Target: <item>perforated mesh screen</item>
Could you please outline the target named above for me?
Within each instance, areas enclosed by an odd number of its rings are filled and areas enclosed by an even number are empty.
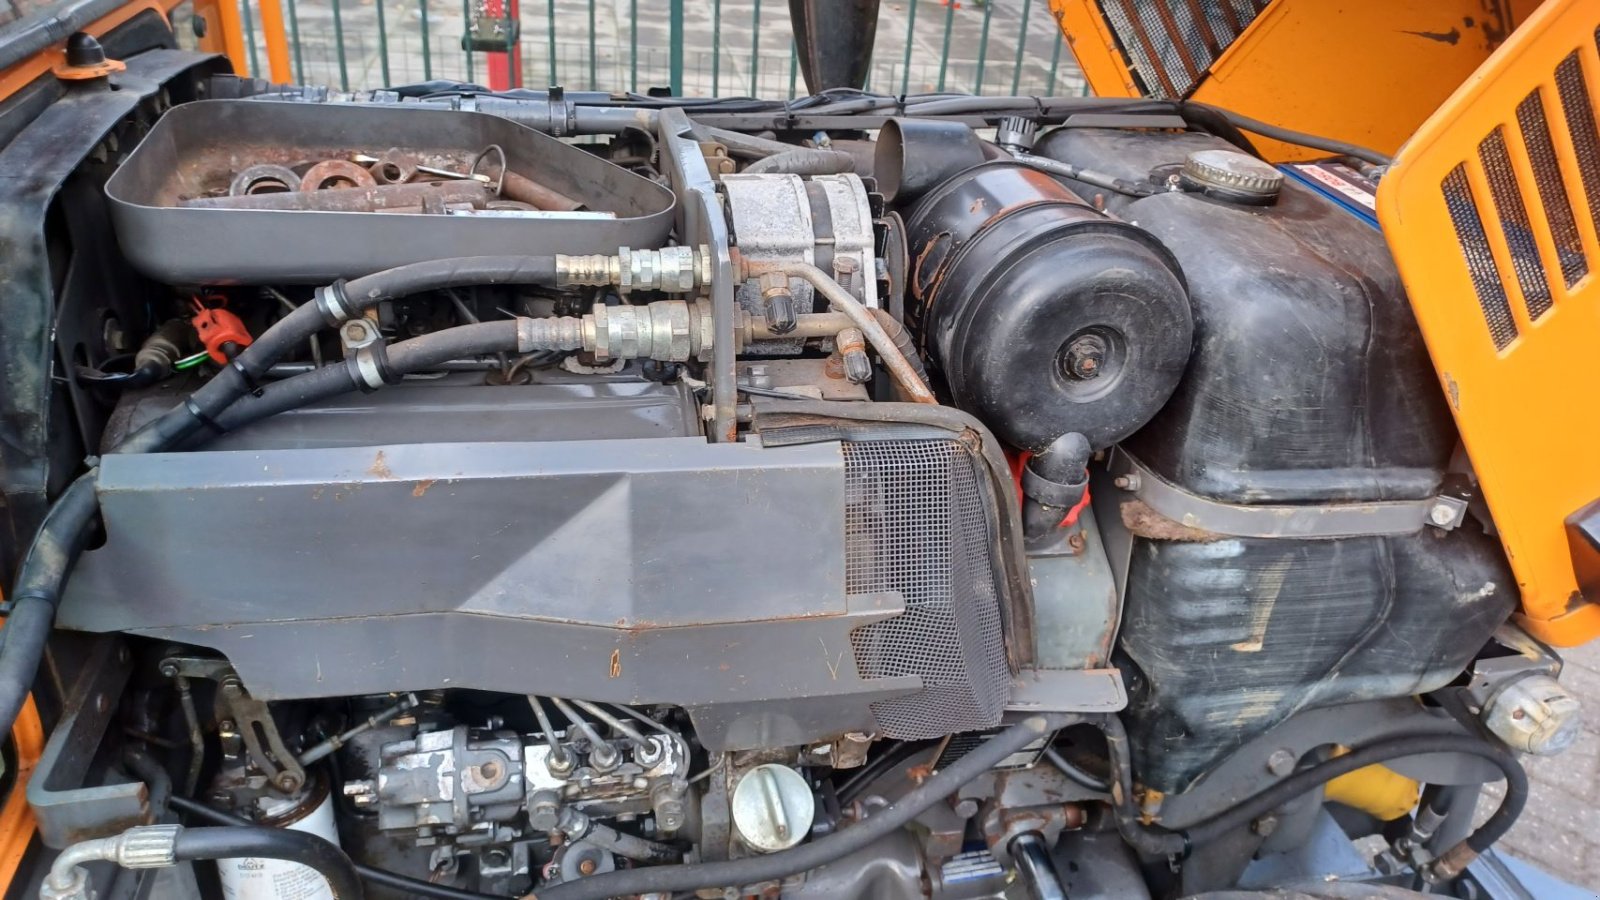
[[[1100,6],[1133,72],[1139,77],[1148,96],[1179,99],[1190,94],[1216,60],[1266,6],[1266,0],[1104,0]]]
[[[895,592],[904,597],[905,613],[858,629],[851,637],[857,666],[865,679],[920,675],[924,686],[920,692],[874,704],[874,714],[887,737],[915,740],[997,725],[1012,680],[1005,653],[993,550],[995,540],[975,458],[959,442],[948,440],[847,441],[844,445],[846,480],[846,589],[850,595]]]
[[[1535,89],[1517,107],[1517,120],[1558,256],[1565,286],[1571,288],[1587,273],[1588,267],[1577,225],[1551,135],[1541,90]]]
[[[1549,310],[1552,304],[1551,290],[1507,148],[1503,128],[1497,128],[1479,146],[1479,155],[1501,225],[1501,229],[1511,254],[1513,268],[1531,317],[1536,318]]]
[[[1473,195],[1464,165],[1457,165],[1443,181],[1442,190],[1457,237],[1494,343],[1497,348],[1504,348],[1517,336],[1518,330],[1511,313],[1509,303]]]
[[[1600,133],[1597,133],[1591,98],[1583,77],[1581,63],[1575,51],[1559,64],[1556,71],[1556,83],[1566,125],[1578,163],[1582,185],[1596,227],[1600,229]]]

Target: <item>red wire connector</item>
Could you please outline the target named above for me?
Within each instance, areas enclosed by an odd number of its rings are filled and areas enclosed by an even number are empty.
[[[227,350],[231,349],[234,355],[252,343],[252,337],[238,316],[222,307],[209,307],[197,296],[193,301],[195,313],[191,320],[199,338],[212,361],[221,366],[226,366],[231,360]],[[205,299],[226,302],[220,295],[208,295]]]

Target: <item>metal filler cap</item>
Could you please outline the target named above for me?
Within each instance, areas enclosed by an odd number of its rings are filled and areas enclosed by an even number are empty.
[[[1283,174],[1266,162],[1238,151],[1214,149],[1197,151],[1186,157],[1181,174],[1184,180],[1208,194],[1241,202],[1263,204],[1275,200],[1284,182]]]
[[[751,848],[760,852],[773,852],[793,847],[806,837],[814,823],[815,799],[805,778],[792,768],[779,764],[762,764],[745,773],[734,788],[731,805],[733,822],[740,838]]]

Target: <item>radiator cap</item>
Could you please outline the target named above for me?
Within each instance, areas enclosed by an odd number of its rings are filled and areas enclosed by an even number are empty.
[[[1209,149],[1190,153],[1183,164],[1181,176],[1188,185],[1210,196],[1235,202],[1263,205],[1272,203],[1280,192],[1284,178],[1283,174],[1270,164],[1242,152],[1219,149]]]

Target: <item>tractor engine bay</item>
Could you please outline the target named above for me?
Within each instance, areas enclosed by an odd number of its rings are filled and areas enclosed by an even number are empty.
[[[540,92],[340,95],[237,78],[164,54],[161,71],[129,70],[149,87],[114,156],[74,170],[57,311],[49,362],[54,419],[79,442],[46,453],[57,508],[98,516],[53,604],[56,727],[29,791],[44,842],[54,850],[154,823],[263,826],[320,835],[349,855],[370,897],[825,897],[830,898],[1167,897],[1267,883],[1262,862],[1327,828],[1395,830],[1324,785],[1328,767],[1383,762],[1388,741],[1423,761],[1393,768],[1423,793],[1419,815],[1373,864],[1393,884],[1460,877],[1478,785],[1521,775],[1509,753],[1558,751],[1577,722],[1550,652],[1506,625],[1518,597],[1382,234],[1324,186],[1373,191],[1383,168],[1351,157],[1273,167],[1236,132],[1158,110],[1073,118],[1098,107],[974,98],[955,115],[905,109],[805,128],[776,111]],[[325,898],[295,861],[241,855],[162,877],[154,897]]]

